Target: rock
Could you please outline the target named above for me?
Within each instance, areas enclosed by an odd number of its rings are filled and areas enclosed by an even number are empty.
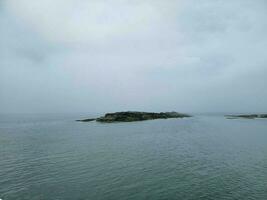
[[[89,119],[80,120],[76,120],[76,121],[81,122],[86,122],[95,121],[97,119],[93,118],[89,118]]]
[[[243,118],[248,119],[263,118],[267,118],[267,114],[247,114],[243,115],[226,115],[226,118],[228,119],[232,119]]]
[[[141,121],[148,120],[159,119],[178,118],[191,117],[190,115],[174,112],[162,112],[158,113],[148,112],[138,112],[129,111],[125,112],[121,112],[109,113],[105,114],[105,116],[94,119],[90,119],[78,120],[76,121],[86,122],[95,120],[98,122],[112,123],[113,122],[126,122]]]

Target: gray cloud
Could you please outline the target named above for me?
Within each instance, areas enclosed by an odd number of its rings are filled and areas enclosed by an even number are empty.
[[[262,0],[236,0],[232,1],[214,0],[175,0],[167,2],[159,1],[104,1],[50,0],[43,1],[25,0],[7,0],[2,2],[0,13],[0,93],[1,97],[0,106],[1,112],[97,112],[123,110],[173,110],[189,112],[202,112],[221,111],[230,112],[267,111],[266,97],[267,53],[267,23],[266,2]]]

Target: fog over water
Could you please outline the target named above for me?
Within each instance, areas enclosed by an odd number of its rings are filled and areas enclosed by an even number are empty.
[[[186,112],[267,112],[267,95],[267,2],[263,0],[174,0],[166,1],[152,0],[142,1],[138,0],[130,1],[115,0],[111,1],[97,0],[86,1],[76,0],[48,0],[44,1],[26,0],[0,0],[0,113],[100,112],[126,110],[164,111],[171,110]]]

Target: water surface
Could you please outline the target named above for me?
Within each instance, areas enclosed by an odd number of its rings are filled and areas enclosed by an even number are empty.
[[[115,200],[121,199],[138,200],[152,199],[156,200],[171,199],[193,200],[203,199],[219,200],[236,199],[267,200],[267,119],[248,120],[244,119],[228,120],[221,116],[197,116],[192,118],[180,119],[156,120],[139,122],[104,124],[93,122],[83,123],[74,121],[79,116],[63,115],[0,115],[0,197],[4,200],[66,200],[70,199]]]

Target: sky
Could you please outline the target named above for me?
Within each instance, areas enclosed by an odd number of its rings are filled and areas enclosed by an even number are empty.
[[[266,0],[130,0],[38,0],[0,0],[0,113],[20,113],[105,112],[133,110],[148,111],[211,112],[267,112],[267,4]]]

